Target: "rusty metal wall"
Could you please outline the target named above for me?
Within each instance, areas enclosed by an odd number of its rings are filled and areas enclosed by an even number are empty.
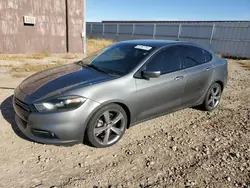
[[[245,57],[250,58],[250,21],[240,22],[229,22],[207,23],[147,23],[98,23],[100,22],[87,23],[86,33],[88,37],[99,38],[106,38],[118,41],[136,39],[159,39],[174,40],[189,41],[197,43],[209,48],[218,53],[235,56],[241,57]]]
[[[0,0],[0,53],[37,53],[46,51],[54,53],[59,52],[67,52],[67,43],[66,36],[67,32],[66,21],[66,0]],[[83,43],[82,45],[83,17],[83,0],[68,0],[68,32],[69,36],[68,45],[69,52],[82,52]],[[37,22],[33,25],[24,25],[23,16],[34,16]]]

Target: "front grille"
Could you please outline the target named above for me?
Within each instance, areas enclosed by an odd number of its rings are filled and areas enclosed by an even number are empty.
[[[23,102],[16,98],[14,98],[14,100],[15,104],[24,110],[28,112],[31,112],[29,105]]]
[[[15,97],[14,96],[13,102],[15,111],[18,116],[23,120],[27,122],[28,120],[28,118],[31,113],[31,109],[28,104],[25,103]]]

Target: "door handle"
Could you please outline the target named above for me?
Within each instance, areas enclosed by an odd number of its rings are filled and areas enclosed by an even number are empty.
[[[212,67],[207,67],[206,70],[207,71],[211,70]]]
[[[178,76],[173,80],[177,81],[181,80],[185,77],[181,76]]]

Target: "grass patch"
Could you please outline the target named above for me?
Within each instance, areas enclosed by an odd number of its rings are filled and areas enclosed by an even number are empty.
[[[74,54],[69,53],[62,55],[61,58],[66,59],[75,59],[79,57],[77,54]]]
[[[218,54],[220,57],[228,59],[237,60],[248,60],[250,59],[246,57],[242,57],[236,56],[225,54]]]
[[[87,54],[85,55],[88,55],[97,51],[113,43],[114,43],[114,41],[106,39],[96,39],[88,38],[87,41]]]
[[[43,59],[46,55],[43,53],[37,53],[35,54],[29,54],[25,56],[25,59]]]
[[[238,63],[243,67],[249,70],[250,70],[250,60],[245,60],[247,61],[237,61],[237,63]]]
[[[0,67],[5,68],[11,68],[13,66],[11,65],[6,64],[4,65],[0,65]]]
[[[46,57],[51,56],[51,52],[47,49],[46,49],[41,53]]]
[[[5,60],[20,61],[27,59],[43,59],[51,54],[47,53],[49,52],[43,51],[45,52],[30,54],[0,54],[0,60]]]
[[[36,59],[38,60],[43,59],[46,57],[52,56],[49,50],[44,50],[44,51],[40,53],[28,54],[0,54],[0,60],[20,61],[24,62],[25,60],[30,59]],[[107,39],[98,39],[88,38],[87,41],[87,51],[86,56],[95,52],[115,42],[115,41]],[[75,59],[79,58],[79,54],[68,53],[61,56],[60,57],[60,58],[65,59]]]
[[[59,66],[64,65],[65,62],[61,61],[55,61],[49,64],[40,64],[30,63],[26,63],[20,66],[14,67],[12,67],[11,72],[36,72],[52,68]]]
[[[36,72],[52,68],[66,64],[65,63],[65,61],[61,60],[55,61],[50,62],[52,63],[29,63],[28,64],[27,59],[36,59],[38,60],[51,55],[48,51],[44,51],[40,53],[30,54],[0,54],[0,60],[10,60],[22,62],[22,64],[17,66],[9,64],[5,65],[0,65],[0,67],[5,67],[10,68],[10,72],[12,76],[18,78],[25,77],[25,74],[22,73],[32,72]],[[86,56],[99,50],[113,43],[114,43],[114,41],[106,39],[96,39],[88,38],[87,41],[87,51]],[[61,59],[75,59],[79,58],[79,54],[68,53],[60,56]]]
[[[14,73],[13,72],[12,77],[17,78],[22,78],[26,77],[26,75],[22,73]]]

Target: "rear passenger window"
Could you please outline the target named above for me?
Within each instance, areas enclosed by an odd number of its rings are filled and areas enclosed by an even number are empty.
[[[202,64],[207,62],[211,61],[212,57],[212,55],[208,52],[202,49],[202,48],[191,46],[186,46],[185,49],[185,68],[187,68]]]
[[[212,55],[208,52],[205,50],[203,50],[203,51],[205,58],[205,62],[208,62],[212,60]]]

